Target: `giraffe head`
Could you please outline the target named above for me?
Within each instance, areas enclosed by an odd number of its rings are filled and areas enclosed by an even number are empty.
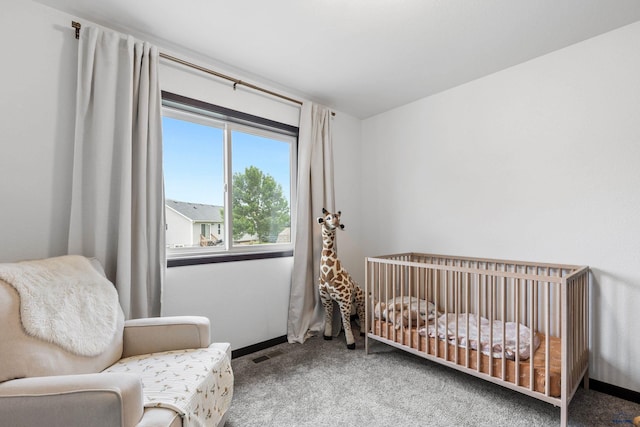
[[[344,229],[344,225],[340,223],[341,210],[336,213],[332,213],[323,208],[322,213],[323,211],[323,216],[317,218],[318,223],[323,225],[324,228],[331,231],[338,229]]]

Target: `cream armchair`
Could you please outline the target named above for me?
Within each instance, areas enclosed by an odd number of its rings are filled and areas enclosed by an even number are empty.
[[[224,424],[233,391],[233,375],[230,364],[230,346],[227,342],[210,344],[209,318],[194,316],[153,318],[124,321],[122,310],[118,308],[116,332],[105,351],[90,357],[76,354],[59,345],[27,334],[21,321],[20,292],[8,282],[0,279],[0,426],[71,426],[94,427],[106,426],[143,427],[185,427],[199,425],[220,426]],[[179,366],[171,372],[170,364],[188,358],[188,366],[199,370],[195,376],[182,378],[183,367]],[[172,406],[171,400],[194,400],[192,406],[186,409]],[[186,388],[191,395],[183,396],[173,394],[163,403],[163,390],[169,391],[184,392]],[[92,266],[104,276],[102,269],[93,259]],[[199,383],[190,383],[197,376]],[[206,393],[208,401],[195,400],[204,398]]]

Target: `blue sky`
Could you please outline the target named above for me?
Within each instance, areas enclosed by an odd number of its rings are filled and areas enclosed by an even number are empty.
[[[180,201],[216,205],[223,205],[223,186],[224,180],[223,157],[223,130],[203,125],[167,117],[163,117],[163,151],[166,198]],[[286,199],[290,201],[289,152],[290,147],[288,143],[236,131],[232,131],[232,173],[243,172],[248,166],[255,166],[274,177],[282,187]]]

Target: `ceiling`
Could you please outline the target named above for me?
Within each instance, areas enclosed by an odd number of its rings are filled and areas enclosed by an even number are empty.
[[[239,73],[243,80],[265,85],[320,103],[362,119],[462,84],[614,29],[640,20],[640,0],[226,0],[35,0],[70,14],[156,43],[194,62],[217,65]]]

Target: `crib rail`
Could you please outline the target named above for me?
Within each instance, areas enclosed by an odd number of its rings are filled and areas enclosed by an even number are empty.
[[[366,259],[365,286],[368,299],[365,327],[367,352],[369,348],[368,338],[372,338],[500,384],[562,407],[562,425],[566,425],[567,407],[582,378],[588,386],[588,267],[569,265],[457,257],[430,254],[404,253]]]

